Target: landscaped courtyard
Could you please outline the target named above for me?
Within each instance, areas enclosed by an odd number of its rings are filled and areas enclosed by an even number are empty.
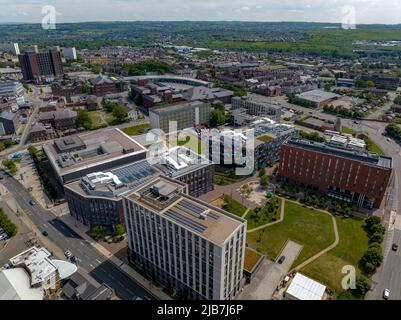
[[[354,266],[357,272],[357,277],[362,273],[358,268],[358,263],[368,247],[368,236],[363,228],[364,224],[364,220],[351,218],[345,218],[337,215],[336,220],[339,232],[340,241],[338,246],[311,263],[301,270],[302,273],[312,278],[325,284],[336,291],[336,293],[342,291],[341,282],[345,274],[342,273],[342,268],[347,265]]]
[[[248,243],[259,250],[266,253],[273,259],[277,258],[288,239],[290,239],[304,246],[300,254],[294,263],[293,267],[299,264],[328,247],[335,241],[335,237],[332,218],[329,214],[317,209],[312,209],[291,201],[285,201],[284,214],[284,221],[252,233],[248,233],[247,238]]]

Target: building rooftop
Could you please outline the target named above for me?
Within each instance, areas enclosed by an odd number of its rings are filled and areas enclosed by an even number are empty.
[[[6,269],[0,272],[0,300],[43,300],[43,288],[31,288],[30,278],[27,272],[22,268],[14,268],[12,269]]]
[[[97,172],[86,175],[81,180],[72,182],[64,186],[67,188],[82,195],[86,195],[100,197],[118,198],[125,193],[142,185],[147,181],[159,174],[159,171],[154,167],[149,164],[147,160],[143,160],[135,163],[117,168],[107,172]]]
[[[171,105],[166,106],[152,109],[153,110],[149,111],[160,115],[167,113],[175,112],[179,112],[183,110],[184,109],[191,108],[195,108],[201,106],[202,106],[206,103],[199,101],[194,101],[192,102],[182,103]]]
[[[380,156],[376,154],[365,151],[352,150],[339,148],[335,146],[324,143],[320,143],[306,140],[298,139],[293,138],[293,139],[287,141],[286,144],[304,149],[306,149],[317,152],[336,156],[358,161],[364,162],[364,163],[390,169],[393,167],[393,162],[392,157]]]
[[[23,266],[29,273],[30,277],[30,282],[32,287],[42,283],[45,279],[58,270],[57,266],[48,258],[52,255],[44,248],[39,248],[33,247],[29,249],[10,259],[10,262],[14,268],[15,267]]]
[[[337,98],[342,96],[339,95],[334,93],[328,92],[319,89],[315,89],[317,90],[308,91],[297,95],[297,97],[303,99],[314,102],[319,103],[320,103],[327,100]]]
[[[155,166],[168,176],[174,178],[195,170],[197,170],[203,167],[210,165],[212,162],[198,154],[187,148],[183,147],[174,147],[162,153],[159,157],[155,158],[156,162]]]
[[[65,137],[45,144],[43,148],[56,171],[60,175],[74,172],[78,170],[87,169],[105,163],[137,154],[146,152],[145,148],[120,130],[116,128],[89,133],[86,133],[81,135]]]
[[[286,294],[290,295],[295,298],[299,300],[322,300],[325,293],[326,287],[320,283],[313,280],[299,273],[297,273],[291,282],[286,292]]]
[[[139,188],[128,195],[126,197],[157,214],[190,231],[196,233],[217,245],[222,246],[227,238],[240,227],[245,223],[245,220],[187,195],[183,193],[184,184],[164,177],[157,177],[145,185]]]

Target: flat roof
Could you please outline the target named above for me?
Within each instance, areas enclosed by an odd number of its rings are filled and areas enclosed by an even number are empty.
[[[218,208],[185,194],[180,191],[183,187],[182,183],[174,182],[170,179],[163,177],[158,177],[147,184],[127,195],[126,198],[136,203],[186,229],[201,236],[219,246],[222,246],[228,237],[247,221]],[[169,192],[174,191],[170,195],[169,201],[166,201],[166,205],[162,207],[156,208],[152,204],[147,198],[148,194],[154,186],[161,183],[169,186]],[[155,196],[154,201],[158,201]]]
[[[178,112],[184,109],[191,108],[193,108],[205,105],[211,107],[210,103],[206,103],[199,101],[194,101],[192,102],[188,102],[165,106],[151,109],[150,112],[153,113],[161,115],[162,114],[174,112]]]
[[[295,298],[299,300],[322,300],[326,289],[326,287],[320,283],[305,276],[300,273],[297,273],[291,282],[286,292],[286,294],[290,295]]]
[[[392,157],[382,156],[372,153],[365,151],[357,151],[339,148],[325,143],[321,143],[305,140],[293,138],[294,139],[287,140],[285,144],[297,147],[302,149],[306,149],[317,152],[341,157],[363,162],[367,164],[373,165],[389,169],[392,169],[393,165],[393,161]]]
[[[119,129],[115,128],[105,130],[77,135],[84,145],[82,150],[63,152],[58,151],[56,147],[57,142],[51,142],[44,144],[43,148],[56,171],[60,176],[92,167],[115,160],[125,158],[139,153],[146,152],[145,148],[133,139]],[[74,141],[74,135],[61,139]]]
[[[296,95],[300,98],[318,103],[331,99],[337,98],[338,97],[342,97],[339,95],[334,93],[328,92],[318,89],[315,90],[309,91]]]

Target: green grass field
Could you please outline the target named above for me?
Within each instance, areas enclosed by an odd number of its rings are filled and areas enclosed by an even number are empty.
[[[368,238],[363,228],[364,222],[363,220],[350,218],[336,217],[337,224],[339,231],[340,242],[338,246],[316,260],[301,270],[302,273],[318,281],[319,281],[333,289],[338,293],[342,290],[341,285],[341,280],[346,275],[341,272],[343,267],[347,265],[351,265],[355,267],[358,275],[362,273],[358,268],[358,262],[368,248]]]
[[[121,130],[128,135],[133,136],[143,134],[145,130],[149,128],[151,126],[148,124],[143,124],[139,125],[128,127]]]
[[[354,135],[356,134],[356,131],[350,128],[343,126],[342,125],[341,132],[342,133]]]
[[[248,234],[247,241],[269,255],[273,260],[277,257],[288,239],[290,239],[304,246],[295,262],[293,266],[297,265],[329,246],[334,242],[335,238],[331,216],[318,210],[314,210],[293,202],[285,201],[285,216],[283,222],[265,228],[259,231]]]
[[[221,197],[225,202],[225,203],[222,207],[222,209],[236,215],[240,217],[246,212],[247,208],[244,206],[239,202],[229,196],[225,195]]]
[[[98,128],[106,127],[108,124],[104,121],[102,117],[102,113],[98,111],[90,111],[88,113],[91,120],[91,124],[92,124],[90,129],[93,130],[100,129]]]

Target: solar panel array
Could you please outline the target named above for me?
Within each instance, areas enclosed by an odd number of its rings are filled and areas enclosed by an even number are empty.
[[[177,212],[173,210],[169,210],[165,212],[165,215],[186,226],[200,233],[204,232],[207,228],[207,227]]]
[[[185,201],[181,201],[179,205],[180,205],[186,208],[187,209],[192,211],[199,215],[205,211],[206,210],[193,204],[189,202],[184,200]],[[219,216],[209,211],[208,216],[215,220],[219,220]]]
[[[135,163],[129,166],[124,167],[116,169],[112,171],[115,175],[117,175],[122,182],[126,184],[131,184],[129,188],[132,189],[139,185],[141,180],[150,176],[158,172],[152,167],[151,167],[147,161],[142,161],[144,162]]]

